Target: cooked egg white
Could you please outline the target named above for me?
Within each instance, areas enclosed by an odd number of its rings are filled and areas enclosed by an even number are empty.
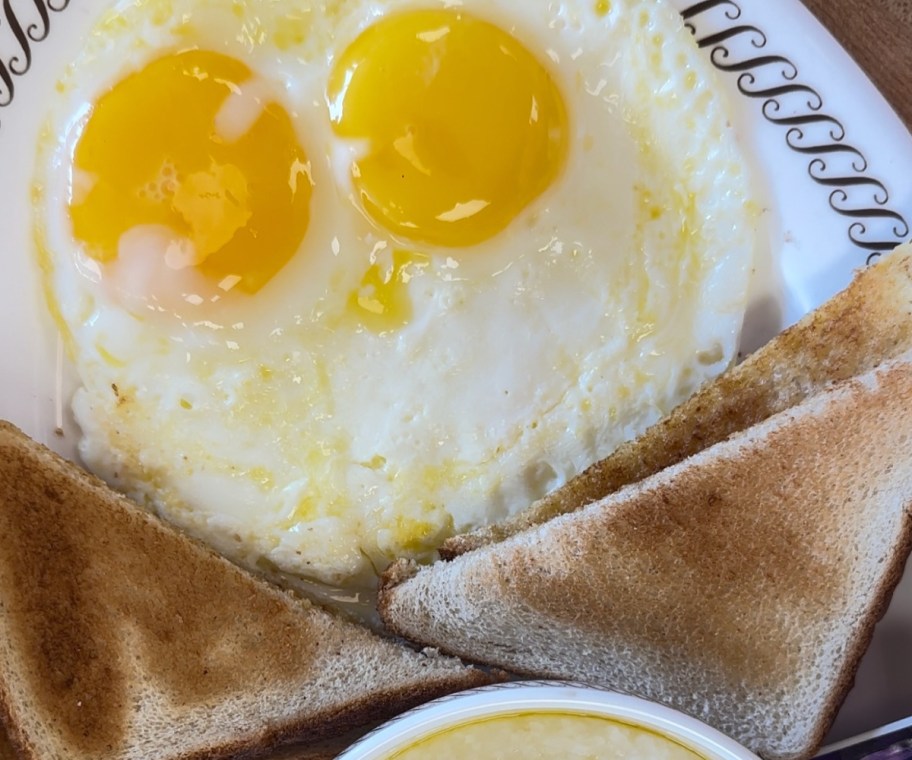
[[[712,72],[672,8],[655,1],[516,2],[512,0],[333,2],[309,4],[300,0],[136,0],[118,5],[97,24],[81,55],[62,78],[36,167],[34,224],[50,302],[82,384],[73,401],[85,464],[106,480],[239,561],[335,584],[362,583],[396,556],[428,557],[447,535],[513,514],[644,429],[732,361],[745,306],[757,216],[748,175]]]

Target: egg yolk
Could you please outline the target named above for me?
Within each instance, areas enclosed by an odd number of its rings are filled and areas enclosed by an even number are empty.
[[[397,249],[393,251],[390,265],[384,266],[377,262],[373,263],[364,274],[358,289],[349,295],[347,306],[348,312],[355,315],[361,324],[373,331],[379,333],[392,331],[409,323],[413,314],[413,307],[408,288],[409,281],[420,274],[430,263],[429,257],[420,253]]]
[[[333,127],[337,136],[363,141],[365,150],[351,166],[352,179],[367,213],[388,230],[408,238],[446,246],[468,246],[489,238],[505,228],[516,215],[551,184],[563,165],[567,148],[567,118],[562,96],[547,70],[517,39],[491,24],[456,10],[423,10],[392,15],[367,28],[343,53],[331,73],[327,93]]]
[[[115,261],[132,242],[143,256],[162,257],[157,264],[174,270],[192,266],[224,290],[235,287],[254,294],[293,256],[307,229],[311,191],[306,154],[297,142],[288,112],[269,99],[264,87],[243,63],[219,53],[193,50],[164,56],[122,80],[96,102],[75,146],[69,208],[74,233],[89,257],[104,263]],[[135,242],[141,238],[147,242],[138,248]]]

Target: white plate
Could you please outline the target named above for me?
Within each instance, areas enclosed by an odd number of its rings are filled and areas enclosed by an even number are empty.
[[[910,237],[912,209],[912,137],[854,63],[797,0],[671,0],[691,25],[705,52],[721,71],[722,85],[729,90],[738,121],[769,189],[771,258],[758,279],[747,318],[743,347],[750,351],[847,284],[854,270],[882,251]],[[32,258],[29,224],[29,189],[35,142],[46,104],[65,63],[76,56],[82,37],[105,0],[9,0],[0,19],[0,212],[3,246],[3,275],[0,279],[0,352],[5,357],[0,382],[0,415],[70,457],[76,439],[60,399],[56,338],[46,315]],[[912,570],[900,586],[864,660],[856,684],[835,723],[830,739],[836,740],[912,714]]]

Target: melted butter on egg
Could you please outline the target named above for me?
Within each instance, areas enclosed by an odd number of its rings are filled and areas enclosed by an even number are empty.
[[[388,265],[380,261],[373,262],[365,272],[358,288],[350,294],[348,301],[348,312],[353,315],[366,327],[377,332],[394,330],[408,324],[413,314],[413,307],[408,285],[414,277],[419,276],[429,267],[430,260],[427,255],[406,250],[398,249],[392,252],[392,258]]]

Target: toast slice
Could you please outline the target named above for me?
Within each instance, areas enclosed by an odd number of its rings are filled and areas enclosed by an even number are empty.
[[[813,395],[830,383],[857,375],[912,348],[912,244],[905,244],[858,274],[850,286],[727,372],[708,384],[637,439],[620,446],[615,452],[507,521],[450,538],[440,549],[441,557],[451,558],[597,500],[618,489],[662,470]]]
[[[254,757],[293,741],[307,744],[340,735],[438,695],[491,681],[490,675],[433,652],[418,653],[265,584],[116,494],[101,482],[31,440],[9,423],[0,422],[0,717],[20,757],[47,760],[101,760]]]
[[[822,739],[852,683],[858,663],[902,573],[912,542],[912,352],[856,378],[846,380],[673,466],[583,508],[453,559],[420,569],[403,563],[393,566],[380,593],[380,615],[392,631],[410,639],[523,674],[577,680],[636,693],[695,715],[770,760],[809,758]]]

